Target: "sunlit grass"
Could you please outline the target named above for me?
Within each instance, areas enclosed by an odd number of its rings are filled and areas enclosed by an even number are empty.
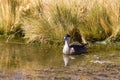
[[[120,30],[120,4],[119,0],[114,1],[110,0],[105,1],[103,0],[93,0],[91,1],[87,0],[87,2],[83,0],[58,0],[59,1],[53,0],[45,0],[47,1],[41,0],[15,0],[0,0],[1,4],[0,2],[0,34],[3,35],[8,36],[7,41],[9,41],[9,39],[13,38],[17,35],[18,37],[24,34],[25,35],[24,38],[25,38],[27,43],[37,41],[44,43],[50,43],[50,44],[54,42],[61,42],[64,35],[64,34],[69,33],[75,28],[79,29],[80,33],[82,37],[83,42],[87,41],[85,40],[92,41],[98,41],[103,40],[110,41],[118,39]]]

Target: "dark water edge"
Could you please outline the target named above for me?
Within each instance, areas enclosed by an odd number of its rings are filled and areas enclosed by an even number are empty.
[[[99,44],[90,45],[88,52],[88,53],[80,55],[63,55],[62,52],[62,46],[44,45],[41,46],[37,45],[31,45],[7,43],[1,43],[0,46],[0,80],[111,80],[119,80],[120,78],[120,45],[118,44],[101,45]],[[65,66],[64,64],[65,60],[68,60],[68,66]]]

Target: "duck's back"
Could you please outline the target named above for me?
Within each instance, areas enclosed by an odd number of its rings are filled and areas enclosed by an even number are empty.
[[[88,50],[86,43],[85,45],[83,44],[78,43],[80,42],[75,42],[71,44],[70,45],[70,50],[71,54],[79,54],[87,52],[87,48]]]

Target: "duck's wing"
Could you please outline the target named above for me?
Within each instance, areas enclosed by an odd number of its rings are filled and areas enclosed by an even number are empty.
[[[71,44],[70,45],[70,50],[71,54],[78,54],[87,52],[87,45],[83,45],[77,42],[76,44],[76,42]]]
[[[78,42],[74,42],[69,45],[71,46],[80,45],[78,46],[83,45]]]

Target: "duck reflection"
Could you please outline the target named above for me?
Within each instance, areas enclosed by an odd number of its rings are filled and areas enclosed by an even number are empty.
[[[70,55],[63,54],[64,65],[67,66],[69,65],[69,61],[74,59],[76,58]]]

